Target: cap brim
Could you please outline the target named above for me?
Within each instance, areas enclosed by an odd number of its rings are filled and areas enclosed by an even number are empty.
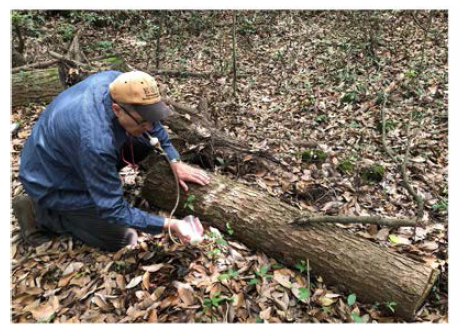
[[[152,122],[156,122],[161,120],[167,117],[172,114],[171,110],[167,107],[165,103],[161,101],[153,104],[143,105],[124,104],[121,106],[137,111],[142,118],[148,121]]]

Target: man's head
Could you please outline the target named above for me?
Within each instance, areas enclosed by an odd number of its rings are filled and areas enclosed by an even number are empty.
[[[152,123],[165,118],[171,113],[169,109],[161,100],[160,94],[155,79],[147,73],[136,71],[124,73],[117,77],[109,86],[109,91],[113,101],[113,110],[121,125],[133,136],[138,136],[152,128]]]

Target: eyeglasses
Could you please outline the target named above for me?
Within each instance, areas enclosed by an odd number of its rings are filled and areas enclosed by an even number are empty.
[[[138,122],[138,120],[129,113],[129,111],[119,104],[117,102],[116,104],[126,112],[124,113],[127,113],[129,117],[131,117],[135,123],[139,126],[143,124],[149,122],[146,120],[141,121],[143,122]]]

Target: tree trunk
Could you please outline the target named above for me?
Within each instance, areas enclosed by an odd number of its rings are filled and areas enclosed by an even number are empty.
[[[63,90],[62,86],[59,79],[58,69],[54,67],[48,69],[29,71],[31,72],[20,72],[12,75],[12,106],[24,106],[30,103],[42,103],[47,104],[57,95]]]
[[[280,261],[291,266],[302,260],[309,260],[313,272],[322,276],[328,283],[345,285],[351,293],[355,293],[360,301],[371,303],[396,302],[395,314],[408,320],[413,318],[415,311],[419,308],[430,291],[439,272],[426,265],[406,257],[333,225],[321,224],[314,224],[303,230],[296,230],[287,223],[301,214],[299,210],[265,193],[235,182],[223,176],[210,173],[211,183],[203,187],[191,183],[188,195],[194,195],[194,215],[223,231],[228,223],[234,231],[235,238],[253,248],[261,250]],[[152,156],[143,163],[149,169],[142,193],[151,205],[167,210],[171,210],[175,200],[175,185],[173,177],[166,162]],[[184,195],[182,190],[181,201],[177,212],[177,216],[184,216],[190,212],[184,209]]]

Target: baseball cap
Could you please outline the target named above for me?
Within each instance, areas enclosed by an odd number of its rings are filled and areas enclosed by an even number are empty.
[[[151,122],[155,122],[165,118],[171,114],[171,110],[167,107],[165,103],[161,101],[161,98],[157,84],[154,78],[147,73],[139,71],[134,71],[120,74],[109,86],[109,91],[113,100],[125,108],[137,111],[142,118]]]

